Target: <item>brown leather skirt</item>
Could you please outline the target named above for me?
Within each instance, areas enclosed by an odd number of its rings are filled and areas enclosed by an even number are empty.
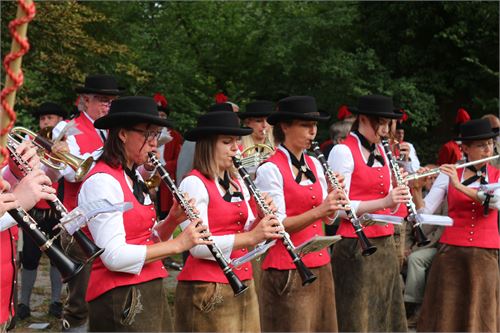
[[[345,238],[336,243],[333,250],[332,263],[336,291],[337,313],[340,332],[400,332],[407,331],[407,323],[405,313],[402,290],[400,281],[399,264],[393,237],[388,235],[387,237],[371,238],[370,242],[377,247],[377,251],[369,256],[362,256],[357,238]]]
[[[260,332],[259,308],[253,280],[243,281],[249,288],[246,292],[235,297],[230,285],[228,284],[197,281],[179,281],[176,289],[175,302],[175,323],[174,327],[176,332]]]
[[[498,262],[498,250],[469,247],[462,247],[442,244],[434,259],[428,276],[424,299],[417,327],[417,331],[432,332],[500,332],[500,311],[499,292],[500,278]]]
[[[262,327],[262,331],[267,332],[338,332],[335,302],[335,294],[331,269],[331,265],[327,264],[321,267],[309,269],[318,279],[308,286],[302,286],[302,282],[297,270],[283,270],[269,269],[262,272],[260,291],[260,307]]]

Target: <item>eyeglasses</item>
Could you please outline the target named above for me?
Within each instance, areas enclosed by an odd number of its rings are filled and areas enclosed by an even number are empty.
[[[484,143],[471,145],[473,146],[472,147],[481,149],[481,150],[485,151],[488,147],[490,148],[494,146],[494,142],[491,140]]]
[[[98,103],[107,105],[108,107],[115,98],[116,100],[116,96],[108,96],[96,95],[92,95],[93,100]]]
[[[134,128],[129,129],[129,130],[140,133],[144,136],[145,139],[149,141],[153,141],[155,139],[159,139],[161,135],[162,132],[157,130],[146,130]]]

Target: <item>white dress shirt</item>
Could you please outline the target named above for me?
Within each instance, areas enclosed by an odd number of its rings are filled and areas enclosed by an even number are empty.
[[[283,181],[283,177],[278,167],[273,163],[265,163],[258,167],[256,174],[255,184],[260,191],[267,193],[270,195],[277,209],[276,214],[277,219],[282,223],[287,217],[285,199],[283,189],[284,184]],[[315,158],[311,157],[317,172],[316,174],[322,190],[322,196],[324,200],[328,194],[328,188],[322,167],[319,161]],[[291,160],[288,151],[280,145],[276,148],[281,150],[287,157],[290,168],[290,172],[293,178],[294,178]],[[308,179],[303,177],[300,183],[303,186],[314,184]],[[335,216],[329,220],[333,223]],[[307,164],[306,159],[305,162]]]
[[[195,206],[204,225],[207,225],[209,231],[208,213],[209,197],[207,189],[201,179],[193,175],[191,175],[183,179],[179,187],[181,191],[188,194],[190,198],[196,199]],[[233,249],[235,234],[228,234],[230,235],[214,236],[211,237],[214,242],[221,250],[225,258],[230,258],[230,255]],[[250,195],[242,179],[238,176],[238,181],[240,185],[240,191],[242,192],[248,211],[248,216],[244,228],[245,231],[249,231],[255,219],[255,217],[248,203],[250,199]],[[198,245],[190,249],[190,252],[193,257],[201,259],[216,260],[206,245]],[[187,220],[179,224],[183,230],[191,222]],[[215,183],[222,197],[225,192],[217,182]],[[238,202],[242,200],[237,197],[232,197],[232,202]]]
[[[145,262],[146,254],[146,245],[135,245],[126,243],[122,212],[114,212],[100,214],[94,218],[88,223],[88,227],[97,246],[105,249],[100,258],[109,270],[133,274],[139,274]],[[102,199],[106,199],[113,203],[122,203],[125,199],[119,182],[115,178],[108,174],[102,173],[97,173],[88,178],[82,185],[78,198],[78,203],[90,202]],[[144,205],[152,204],[149,195],[146,195]],[[126,176],[128,187],[133,190],[131,182]],[[140,173],[136,171],[139,179],[142,180]]]

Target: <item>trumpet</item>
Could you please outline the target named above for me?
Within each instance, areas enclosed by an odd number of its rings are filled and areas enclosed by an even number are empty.
[[[356,214],[355,210],[351,208],[350,202],[347,195],[344,195],[348,201],[349,208],[346,213],[353,227],[355,232],[358,237],[362,251],[362,256],[368,256],[377,251],[377,247],[371,244],[369,240],[364,233],[363,228]],[[342,189],[342,188],[338,180],[333,173],[327,162],[323,153],[322,153],[318,144],[316,141],[312,141],[311,144],[313,151],[323,167],[326,178],[334,189]]]
[[[148,155],[150,160],[157,169],[162,181],[165,183],[185,212],[190,221],[198,217],[189,203],[185,198],[182,192],[178,188],[166,169],[161,164],[157,157],[151,151]],[[229,264],[230,264],[229,260],[225,258],[220,248],[215,243],[212,245],[207,245],[208,248],[226,277],[236,297],[246,291],[248,287],[242,283],[238,276],[233,271]]]
[[[425,235],[421,227],[421,221],[419,220],[417,211],[414,203],[413,202],[411,193],[409,190],[410,200],[406,205],[408,210],[408,214],[405,220],[413,224],[413,230],[415,237],[418,246],[424,246],[430,243],[430,242]],[[386,139],[382,139],[382,144],[390,164],[390,165],[398,186],[404,185],[405,181],[402,177],[400,168],[395,158],[392,154],[390,147],[389,141]]]
[[[499,154],[492,156],[478,160],[464,163],[460,164],[455,164],[456,169],[459,169],[474,165],[480,164],[486,162],[498,159],[500,156]],[[405,181],[417,180],[418,179],[436,174],[437,174],[441,172],[439,168],[435,168],[423,173],[420,174],[416,173],[409,175],[405,178]]]
[[[52,133],[52,127],[42,130],[39,135],[24,127],[14,127],[8,135],[8,140],[15,142],[19,145],[25,138],[27,136],[33,138],[33,142],[37,148],[40,156],[41,162],[49,167],[57,170],[61,170],[68,166],[70,166],[75,172],[75,181],[81,181],[89,171],[94,161],[92,157],[90,156],[85,159],[79,158],[69,153],[63,152],[58,152],[56,153],[52,152],[52,147],[54,143],[51,141]]]
[[[85,265],[103,253],[104,249],[100,248],[96,245],[87,237],[83,231],[77,230],[73,235],[73,237],[84,253],[87,259]],[[13,139],[12,141],[9,135],[7,142],[7,149],[9,150],[10,156],[23,174],[25,176],[33,170],[23,158],[16,153],[17,142]],[[67,209],[57,197],[54,201],[46,201],[57,216],[55,217],[59,220],[69,213]],[[58,224],[61,230],[54,238],[60,236],[65,229],[62,225]]]
[[[294,252],[295,247],[289,235],[286,231],[279,232],[283,236],[282,240],[285,247],[298,271],[302,281],[302,285],[305,286],[310,284],[316,280],[317,278],[303,262],[300,256]],[[244,182],[262,211],[267,215],[272,214],[271,208],[267,205],[262,196],[259,189],[255,185],[250,176],[243,166],[239,158],[233,156],[233,162]]]

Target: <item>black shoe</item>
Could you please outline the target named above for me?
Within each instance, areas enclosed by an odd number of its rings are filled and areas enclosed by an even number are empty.
[[[31,316],[31,312],[29,306],[26,305],[22,303],[19,303],[17,307],[16,313],[16,317],[20,319],[21,320],[23,320]]]
[[[59,319],[62,318],[62,303],[60,302],[54,302],[50,304],[48,313],[52,316]]]

